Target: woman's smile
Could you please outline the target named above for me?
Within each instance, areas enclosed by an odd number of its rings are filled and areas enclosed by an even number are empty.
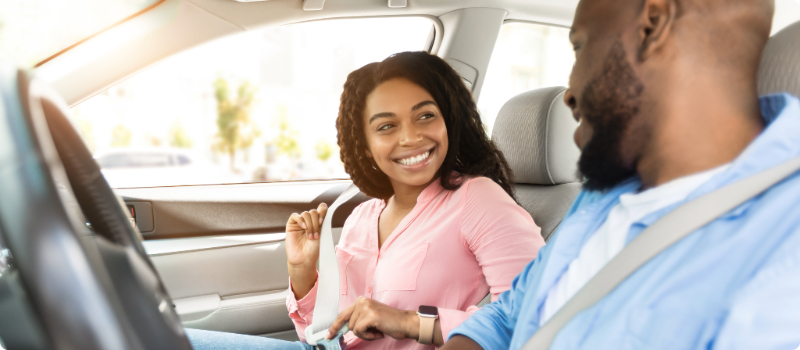
[[[436,146],[432,147],[427,147],[405,152],[393,160],[398,166],[407,171],[417,171],[422,169],[429,165],[431,160],[435,154]]]

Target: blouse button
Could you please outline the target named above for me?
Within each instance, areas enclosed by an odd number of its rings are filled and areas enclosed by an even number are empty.
[[[368,287],[367,292],[368,293],[372,293],[372,287]]]
[[[297,311],[304,312],[305,312],[305,309],[302,307],[301,307],[297,309],[299,310]]]

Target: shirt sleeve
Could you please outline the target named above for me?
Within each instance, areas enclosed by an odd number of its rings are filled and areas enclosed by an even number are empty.
[[[501,293],[509,290],[512,280],[529,263],[536,258],[538,251],[545,243],[540,233],[540,229],[533,221],[530,215],[522,208],[498,185],[488,178],[480,177],[472,180],[465,184],[468,188],[465,196],[461,230],[466,248],[474,254],[484,274],[492,296],[492,301],[496,301]],[[455,310],[440,310],[440,325],[445,336],[480,309],[474,306],[465,311]]]
[[[476,342],[484,349],[508,349],[511,343],[512,336],[520,313],[520,309],[530,286],[533,267],[540,262],[542,257],[538,257],[532,262],[512,281],[510,289],[500,294],[496,301],[481,308],[448,334],[448,339],[456,335],[466,336]]]
[[[800,253],[795,252],[764,269],[745,286],[734,300],[722,324],[721,329],[714,343],[714,350],[762,349],[767,350],[790,349],[800,349],[800,277]]]
[[[498,185],[490,179],[483,177],[478,177],[465,184],[468,188],[464,200],[461,223],[461,232],[466,248],[474,254],[490,288],[493,301],[497,300],[499,294],[509,289],[511,281],[530,262],[535,259],[539,250],[545,243],[541,235],[541,229],[536,225],[528,212],[520,206]]]
[[[286,304],[290,318],[294,324],[300,341],[305,343],[305,329],[312,323],[313,317],[313,313],[316,301],[318,286],[318,278],[314,285],[307,295],[299,300],[296,299],[292,288],[290,277],[289,286],[289,292],[286,300]]]

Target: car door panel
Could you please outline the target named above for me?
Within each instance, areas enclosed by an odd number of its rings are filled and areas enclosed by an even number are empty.
[[[291,213],[315,208],[323,201],[329,204],[350,184],[349,180],[308,182],[123,189],[116,190],[128,205],[136,204],[139,211],[144,202],[152,212],[153,228],[151,232],[143,232],[144,246],[164,282],[185,327],[273,337],[296,341],[297,336],[285,306],[289,283],[286,261],[284,226]],[[369,198],[361,194],[338,209],[332,221],[334,238],[337,242],[345,220],[354,207]],[[137,215],[137,225],[142,226],[139,222],[142,218]]]

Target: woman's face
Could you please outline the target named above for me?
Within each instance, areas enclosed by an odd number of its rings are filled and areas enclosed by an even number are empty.
[[[433,180],[442,164],[448,149],[448,138],[444,119],[432,96],[423,88],[405,79],[395,78],[379,84],[367,98],[364,118],[365,132],[370,154],[378,166],[389,178],[396,191],[398,186],[425,186]]]

